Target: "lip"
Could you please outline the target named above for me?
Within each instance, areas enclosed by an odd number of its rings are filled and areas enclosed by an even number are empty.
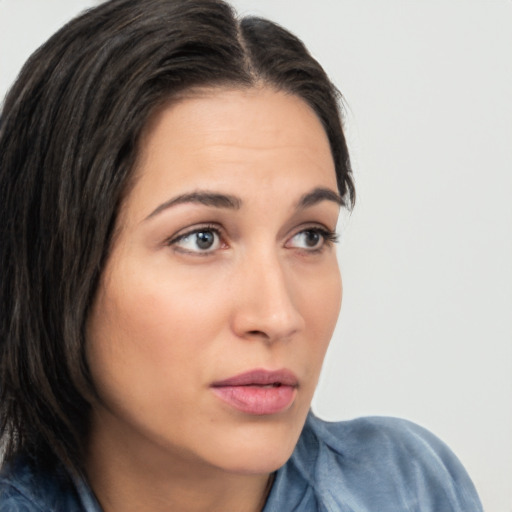
[[[298,384],[298,380],[294,373],[286,369],[271,371],[263,369],[256,369],[219,381],[213,383],[211,387],[239,386],[248,386],[252,385],[257,386],[264,386],[278,383],[282,385],[296,387]]]
[[[222,400],[232,407],[244,413],[254,415],[267,415],[276,414],[289,408],[295,399],[298,385],[298,379],[292,372],[286,369],[271,371],[260,369],[255,369],[220,381],[214,382],[211,386],[212,391]]]

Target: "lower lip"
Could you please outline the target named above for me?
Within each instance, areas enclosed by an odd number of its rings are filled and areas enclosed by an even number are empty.
[[[212,388],[215,394],[225,402],[236,409],[245,413],[255,415],[269,415],[278,413],[287,409],[292,403],[295,397],[296,392],[296,388],[292,386],[282,385],[277,387],[249,386],[224,386]]]

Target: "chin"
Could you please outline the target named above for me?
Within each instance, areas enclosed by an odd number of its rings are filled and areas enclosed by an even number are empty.
[[[254,424],[239,426],[232,430],[224,432],[223,438],[212,444],[214,458],[220,462],[219,466],[230,472],[241,474],[267,474],[275,471],[285,464],[292,454],[303,427],[304,421],[290,423],[266,421],[263,420]]]
[[[257,447],[253,450],[240,449],[235,457],[226,457],[222,465],[224,470],[230,473],[234,473],[244,475],[269,474],[275,472],[287,462],[293,451],[293,447],[288,450],[280,450],[270,449],[262,450],[261,447]]]

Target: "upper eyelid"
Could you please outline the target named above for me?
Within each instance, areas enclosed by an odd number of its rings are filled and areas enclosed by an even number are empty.
[[[195,233],[203,231],[212,231],[219,235],[222,238],[223,231],[221,227],[210,223],[202,225],[192,226],[189,228],[185,228],[177,233],[167,238],[165,242],[166,244],[170,244],[174,243]]]
[[[197,250],[179,246],[180,242],[198,233],[206,231],[214,232],[218,239],[218,243],[222,246],[224,240],[218,228],[210,225],[211,226],[205,226],[193,228],[187,230],[180,234],[173,235],[164,242],[164,246],[172,249],[173,251],[194,256],[203,256],[205,257],[216,253],[221,247],[204,249],[204,250],[198,248]]]
[[[329,227],[325,224],[321,222],[317,222],[311,221],[313,222],[307,222],[303,223],[291,230],[289,235],[287,235],[288,238],[292,237],[302,232],[312,230],[322,231],[326,233],[333,234],[337,234],[336,230]]]
[[[294,233],[294,234],[287,238],[287,240],[291,240],[296,236],[302,233],[309,231],[316,231],[320,233],[325,243],[337,243],[339,240],[339,234],[334,230],[328,228],[324,226],[320,226],[316,226],[306,227],[299,230]]]

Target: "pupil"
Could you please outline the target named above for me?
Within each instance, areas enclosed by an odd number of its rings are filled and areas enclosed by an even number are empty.
[[[306,243],[309,247],[313,247],[317,245],[320,239],[320,234],[317,232],[313,231],[310,231],[306,232]]]
[[[201,232],[197,233],[197,246],[202,249],[206,249],[210,248],[213,244],[214,240],[214,234],[210,231],[204,231],[206,232]]]

